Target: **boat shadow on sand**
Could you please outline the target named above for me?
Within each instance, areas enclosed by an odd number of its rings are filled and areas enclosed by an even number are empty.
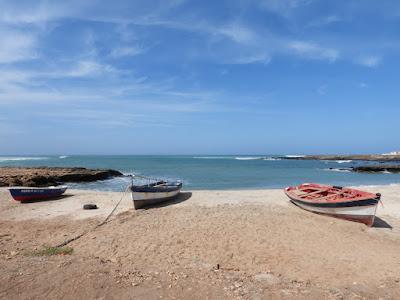
[[[187,200],[190,198],[191,198],[192,194],[191,192],[180,192],[176,197],[170,200],[165,201],[157,204],[149,205],[145,207],[141,208],[145,210],[150,209],[163,207],[173,205],[178,204]]]
[[[61,195],[57,197],[53,197],[48,199],[34,200],[26,200],[21,202],[21,204],[27,204],[36,203],[49,202],[56,201],[68,198],[74,196],[71,194],[64,194],[66,195]]]
[[[381,228],[392,229],[393,227],[388,223],[384,220],[379,217],[375,216],[374,222],[372,226],[374,228]]]

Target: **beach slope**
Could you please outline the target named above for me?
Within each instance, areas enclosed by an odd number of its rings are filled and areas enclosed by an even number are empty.
[[[184,192],[176,201],[167,205],[144,210],[134,211],[128,196],[121,193],[69,190],[64,199],[39,203],[21,204],[12,200],[5,189],[0,190],[0,298],[9,299],[55,298],[76,299],[127,299],[131,298],[150,299],[259,299],[270,297],[278,299],[367,298],[381,298],[395,299],[400,297],[400,185],[363,187],[383,195],[384,207],[379,207],[376,227],[369,228],[364,225],[309,213],[291,204],[281,190],[213,191]],[[104,219],[122,196],[123,199],[115,214],[107,223],[68,245],[73,253],[62,255],[39,255],[44,246],[56,245],[93,227]],[[100,209],[89,211],[81,210],[84,203],[96,203]]]

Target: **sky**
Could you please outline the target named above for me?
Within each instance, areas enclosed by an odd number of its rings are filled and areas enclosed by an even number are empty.
[[[400,75],[400,5],[399,1],[345,0],[258,0],[196,1],[182,0],[136,1],[124,0],[102,1],[97,0],[75,1],[0,1],[0,155],[49,154],[259,154],[378,153],[400,150]]]

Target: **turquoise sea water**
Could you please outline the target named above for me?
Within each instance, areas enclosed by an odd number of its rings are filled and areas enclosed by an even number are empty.
[[[353,161],[316,161],[276,160],[274,155],[246,156],[215,156],[194,155],[190,156],[39,156],[0,156],[0,166],[63,166],[72,167],[107,168],[118,170],[125,174],[140,174],[156,178],[173,179],[183,180],[184,190],[207,189],[247,189],[280,188],[305,182],[314,182],[338,185],[366,185],[400,183],[400,174],[359,174],[340,169],[362,164],[368,164],[367,162]],[[126,178],[116,178],[110,180],[80,184],[67,184],[73,188],[118,191],[124,190],[130,179]]]

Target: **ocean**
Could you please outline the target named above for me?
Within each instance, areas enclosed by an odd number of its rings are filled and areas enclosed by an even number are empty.
[[[353,161],[319,161],[281,160],[274,158],[280,155],[256,155],[246,156],[228,155],[224,156],[214,155],[154,156],[109,156],[86,156],[0,156],[0,166],[49,166],[72,167],[103,168],[116,169],[125,174],[134,174],[157,178],[176,180],[181,180],[184,185],[184,190],[217,190],[281,188],[306,182],[313,182],[347,186],[362,185],[370,185],[400,183],[400,174],[381,173],[375,174],[355,173],[345,169],[353,166],[371,164],[371,162]],[[129,177],[124,177],[90,183],[67,183],[72,188],[111,191],[123,191],[130,182]]]

